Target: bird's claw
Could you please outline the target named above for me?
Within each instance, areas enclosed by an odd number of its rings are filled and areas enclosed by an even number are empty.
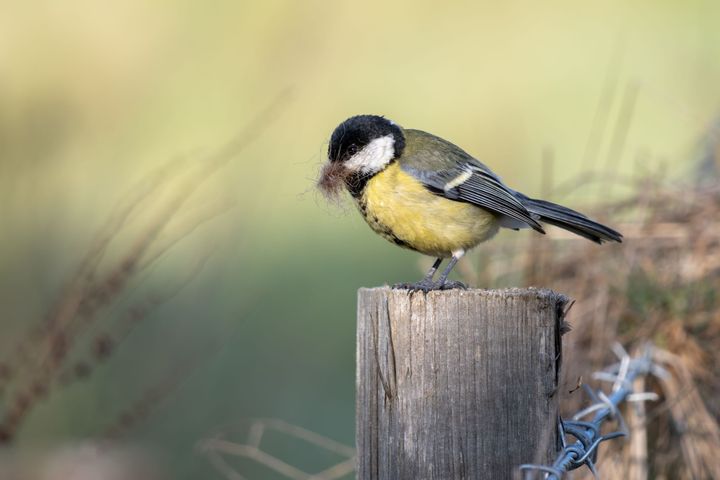
[[[435,290],[467,289],[467,285],[458,281],[446,281],[444,282],[428,280],[422,280],[415,283],[397,283],[392,286],[393,289],[403,289],[411,291],[421,291],[425,293]]]
[[[397,283],[392,286],[393,289],[402,289],[412,291],[421,291],[426,293],[430,291],[440,289],[439,282],[435,282],[431,280],[424,280],[414,283]]]
[[[442,290],[447,290],[458,289],[467,290],[468,286],[465,284],[459,281],[446,281],[446,282],[442,284],[439,288]]]

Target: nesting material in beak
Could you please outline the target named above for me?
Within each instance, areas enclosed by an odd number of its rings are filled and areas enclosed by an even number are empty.
[[[333,201],[338,201],[345,186],[345,181],[351,173],[342,162],[327,161],[322,168],[316,185],[318,188],[327,199]]]

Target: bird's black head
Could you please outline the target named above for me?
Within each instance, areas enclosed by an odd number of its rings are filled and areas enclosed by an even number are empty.
[[[328,160],[322,167],[317,184],[320,190],[329,198],[338,198],[342,190],[346,189],[356,198],[360,195],[368,180],[402,154],[405,147],[405,138],[401,127],[380,116],[370,115],[359,115],[347,119],[336,128],[332,134],[328,151]]]
[[[336,128],[332,134],[328,151],[328,161],[344,163],[347,168],[369,173],[378,171],[385,167],[391,160],[401,155],[405,145],[405,140],[402,130],[399,126],[382,116],[370,115],[358,115],[347,119]]]

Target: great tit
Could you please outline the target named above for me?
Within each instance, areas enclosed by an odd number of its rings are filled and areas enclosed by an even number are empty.
[[[544,234],[542,223],[554,225],[600,244],[606,241],[622,242],[620,233],[568,208],[547,201],[530,198],[508,187],[488,167],[454,144],[424,131],[404,128],[379,115],[358,115],[345,120],[332,133],[328,150],[328,158],[321,171],[318,186],[328,197],[337,196],[344,188],[350,193],[364,219],[374,231],[395,244],[437,258],[421,282],[395,285],[396,288],[427,291],[435,289],[466,288],[461,282],[448,282],[448,275],[459,259],[470,249],[494,236],[501,227],[516,230],[527,227]],[[450,256],[450,261],[436,282],[434,277],[442,261]]]

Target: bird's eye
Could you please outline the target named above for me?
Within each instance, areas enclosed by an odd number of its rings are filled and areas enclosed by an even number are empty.
[[[353,144],[352,144],[346,149],[348,156],[352,156],[356,154],[358,152],[358,148],[357,145]]]

